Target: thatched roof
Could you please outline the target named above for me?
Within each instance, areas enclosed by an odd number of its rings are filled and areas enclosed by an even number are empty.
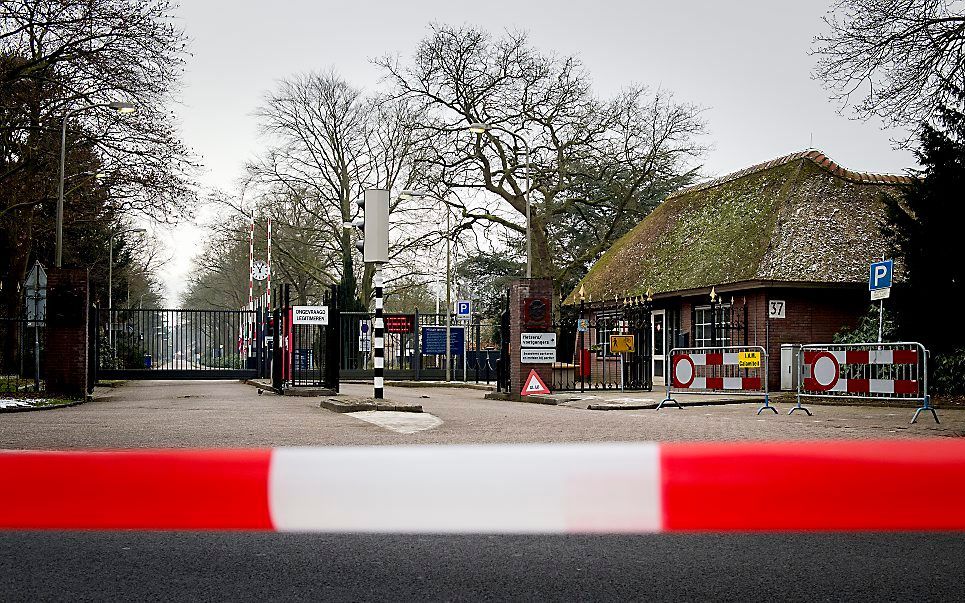
[[[778,281],[824,283],[866,283],[869,263],[891,253],[891,247],[881,231],[886,215],[885,196],[897,194],[899,185],[911,182],[907,176],[871,174],[846,170],[815,149],[778,158],[674,193],[613,246],[596,262],[584,279],[568,297],[566,303],[578,302],[578,292],[583,285],[588,299],[597,300],[644,294],[648,289],[656,294],[749,281]],[[900,278],[900,259],[896,258],[896,277]]]

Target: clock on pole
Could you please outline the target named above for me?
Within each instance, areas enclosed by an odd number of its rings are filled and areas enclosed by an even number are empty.
[[[270,274],[270,269],[267,263],[262,260],[257,260],[252,263],[252,272],[251,276],[256,280],[261,281],[266,280]]]

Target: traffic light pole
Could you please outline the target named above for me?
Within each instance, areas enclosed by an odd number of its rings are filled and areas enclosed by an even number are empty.
[[[378,400],[384,398],[384,331],[383,308],[383,285],[380,265],[375,263],[375,271],[373,277],[375,288],[375,313],[373,323],[374,383],[374,398]]]

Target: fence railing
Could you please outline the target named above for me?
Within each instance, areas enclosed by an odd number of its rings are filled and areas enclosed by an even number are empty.
[[[914,413],[912,423],[916,422],[921,412],[930,412],[938,423],[937,411],[931,406],[928,391],[928,351],[922,344],[915,342],[888,343],[818,344],[802,345],[797,358],[798,385],[797,392],[797,405],[789,411],[801,410],[811,416],[810,411],[802,405],[801,398],[858,398],[897,401],[921,401],[921,405]]]
[[[45,372],[44,368],[46,339],[45,321],[30,321],[22,317],[0,317],[0,394],[13,394],[42,391],[45,387]]]
[[[764,396],[764,404],[758,410],[758,415],[765,410],[778,411],[769,403],[768,356],[765,348],[761,346],[718,346],[714,347],[685,347],[672,349],[666,375],[667,396],[656,408],[662,408],[666,403],[682,408],[679,402],[672,397],[672,393],[705,394],[723,394]]]

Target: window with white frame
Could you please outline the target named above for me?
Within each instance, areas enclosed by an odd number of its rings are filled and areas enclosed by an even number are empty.
[[[698,347],[709,347],[715,345],[712,335],[712,330],[716,324],[716,346],[730,346],[730,304],[721,304],[714,307],[713,313],[710,305],[695,307],[693,328],[694,338],[694,344]]]
[[[596,314],[595,340],[596,344],[595,347],[597,354],[603,356],[610,355],[609,339],[611,334],[618,334],[619,318],[619,312],[602,312]]]

